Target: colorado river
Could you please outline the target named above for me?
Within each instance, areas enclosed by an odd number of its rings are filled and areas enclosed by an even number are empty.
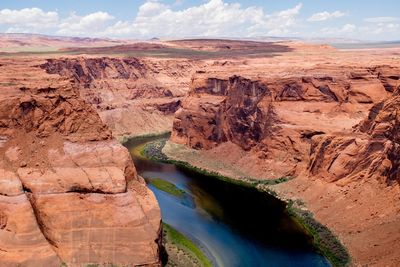
[[[155,194],[161,208],[163,221],[170,225],[194,241],[210,258],[216,266],[232,267],[239,266],[275,266],[279,267],[292,266],[330,266],[326,259],[316,252],[311,244],[310,238],[302,229],[285,211],[285,204],[274,197],[253,188],[249,188],[225,182],[199,174],[195,172],[182,169],[174,165],[156,162],[138,156],[138,148],[145,143],[156,139],[150,137],[129,141],[125,145],[130,151],[139,175],[147,179],[159,178],[173,184],[180,189],[185,191],[185,198],[179,198],[158,189],[150,184],[148,185]]]

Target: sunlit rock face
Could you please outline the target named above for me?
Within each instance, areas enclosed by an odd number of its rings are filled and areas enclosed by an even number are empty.
[[[393,248],[400,249],[398,231],[400,206],[398,201],[400,189],[399,176],[399,96],[400,76],[398,48],[367,51],[334,51],[319,47],[301,47],[295,48],[296,52],[283,54],[269,58],[246,59],[226,62],[224,66],[213,67],[197,72],[193,77],[188,96],[184,98],[180,109],[176,112],[171,139],[163,151],[176,160],[188,161],[194,165],[240,179],[249,177],[263,180],[274,179],[289,175],[295,177],[289,181],[269,187],[285,198],[301,200],[320,222],[326,225],[335,233],[348,249],[355,265],[392,266],[400,261],[398,253],[392,252]]]
[[[116,58],[108,57],[78,57],[76,58],[64,58],[50,59],[40,66],[48,73],[59,75],[65,79],[69,79],[72,85],[79,89],[79,93],[85,101],[92,105],[98,112],[102,120],[112,131],[115,136],[130,135],[142,135],[147,133],[164,132],[171,129],[174,112],[180,107],[181,99],[187,91],[192,74],[196,68],[205,64],[203,62],[184,59],[147,59],[131,57]]]
[[[368,179],[374,178],[379,180],[383,183],[390,185],[396,183],[400,183],[399,169],[400,157],[400,138],[399,134],[400,126],[400,98],[398,88],[391,97],[384,101],[378,103],[371,108],[367,118],[355,127],[352,134],[344,135],[332,135],[313,140],[311,154],[312,156],[309,168],[311,174],[331,180],[335,180]]]
[[[95,110],[81,98],[77,90],[73,88],[69,81],[56,75],[50,75],[37,66],[43,62],[31,59],[24,61],[1,60],[1,71],[2,79],[15,78],[15,84],[1,90],[0,95],[0,152],[2,156],[0,162],[0,266],[60,266],[63,262],[70,266],[85,266],[89,264],[112,264],[124,266],[147,265],[159,265],[161,217],[157,201],[142,179],[138,176],[128,151],[112,138],[111,131],[101,120]]]
[[[346,68],[340,69],[313,69],[287,74],[283,77],[264,75],[253,78],[249,75],[238,76],[238,75],[227,76],[221,72],[197,73],[192,80],[191,89],[188,96],[182,101],[182,107],[176,114],[173,127],[172,141],[178,143],[187,145],[195,149],[212,149],[225,142],[232,142],[247,151],[252,151],[262,158],[272,159],[277,164],[276,169],[280,175],[298,173],[305,170],[308,165],[312,140],[340,131],[352,133],[352,127],[368,115],[368,111],[374,104],[379,103],[392,94],[391,88],[395,85],[396,79],[391,68],[387,67],[365,68]],[[286,173],[281,171],[286,168]]]

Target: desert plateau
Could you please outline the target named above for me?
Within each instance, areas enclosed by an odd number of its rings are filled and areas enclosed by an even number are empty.
[[[190,266],[243,267],[357,266],[400,267],[400,77],[400,18],[386,7],[377,7],[369,1],[358,11],[377,15],[362,18],[352,14],[359,9],[351,4],[318,2],[310,11],[311,2],[307,0],[294,6],[280,3],[288,9],[266,13],[266,7],[277,8],[273,3],[213,0],[205,1],[141,1],[131,4],[138,10],[134,21],[116,21],[125,17],[124,3],[118,0],[115,7],[101,0],[98,5],[42,2],[40,7],[19,6],[9,1],[0,4],[0,267]],[[334,28],[334,21],[348,21],[342,28]],[[109,14],[96,8],[114,10],[115,14]],[[332,12],[319,10],[330,7]]]

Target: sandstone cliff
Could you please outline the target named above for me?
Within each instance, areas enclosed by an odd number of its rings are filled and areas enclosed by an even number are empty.
[[[83,98],[97,109],[102,120],[110,127],[114,134],[118,136],[127,135],[136,135],[167,131],[171,128],[174,113],[180,105],[180,99],[187,91],[190,79],[195,67],[204,63],[183,59],[140,59],[132,57],[117,58],[101,57],[80,57],[74,58],[48,59],[46,63],[41,65],[49,74],[58,74],[74,83]]]
[[[184,144],[196,149],[212,149],[225,142],[230,142],[239,146],[244,150],[255,152],[260,160],[266,159],[272,160],[275,166],[270,165],[272,177],[290,175],[301,172],[308,163],[311,141],[313,137],[341,131],[351,130],[352,126],[358,123],[368,112],[373,103],[378,103],[391,94],[391,85],[397,76],[392,75],[393,70],[388,66],[378,68],[360,68],[336,70],[327,70],[324,75],[319,74],[314,70],[302,73],[296,73],[291,76],[282,78],[274,77],[260,77],[256,79],[250,79],[239,76],[224,78],[220,75],[199,73],[193,78],[189,95],[182,103],[182,108],[176,114],[172,138],[174,142]]]
[[[2,78],[0,97],[0,187],[0,266],[60,266],[63,262],[70,266],[85,266],[89,264],[114,264],[127,266],[159,264],[160,222],[160,211],[155,197],[138,175],[127,150],[111,138],[111,131],[102,122],[94,109],[83,100],[68,81],[56,75],[49,75],[37,66],[41,62],[30,59],[2,59],[0,70]]]
[[[396,82],[389,88],[396,88],[392,96],[385,101],[379,102],[372,107],[367,118],[357,125],[351,133],[338,134],[325,136],[313,139],[310,153],[311,157],[309,164],[309,170],[311,175],[320,177],[332,181],[338,181],[345,184],[354,179],[369,179],[374,178],[385,184],[390,185],[394,183],[400,183],[399,167],[400,159],[400,138],[399,134],[400,126],[400,81],[400,72],[397,76],[392,76]]]
[[[164,150],[170,157],[239,178],[271,179],[289,175],[297,178],[272,187],[281,197],[301,200],[317,219],[334,231],[349,250],[355,265],[388,266],[397,266],[400,261],[398,254],[400,235],[397,229],[400,224],[400,208],[399,201],[400,183],[398,171],[399,167],[399,110],[400,70],[397,54],[388,50],[378,50],[373,53],[369,51],[349,52],[327,51],[283,55],[275,58],[247,60],[221,68],[213,68],[196,73],[193,78],[188,96],[182,100],[181,108],[176,112],[171,140]]]

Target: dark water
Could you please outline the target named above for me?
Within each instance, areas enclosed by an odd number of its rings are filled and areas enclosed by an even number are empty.
[[[157,163],[137,156],[138,146],[155,138],[146,138],[139,140],[132,140],[125,145],[130,150],[138,172],[142,176],[147,179],[158,178],[166,180],[186,192],[184,198],[177,198],[150,185],[151,190],[155,193],[161,208],[163,221],[169,224],[198,244],[213,261],[215,266],[233,267],[238,266],[275,266],[279,267],[292,266],[330,266],[326,259],[314,251],[310,239],[299,226],[286,214],[284,203],[273,197],[252,188],[247,188],[217,180],[194,172],[185,170],[170,164]]]

